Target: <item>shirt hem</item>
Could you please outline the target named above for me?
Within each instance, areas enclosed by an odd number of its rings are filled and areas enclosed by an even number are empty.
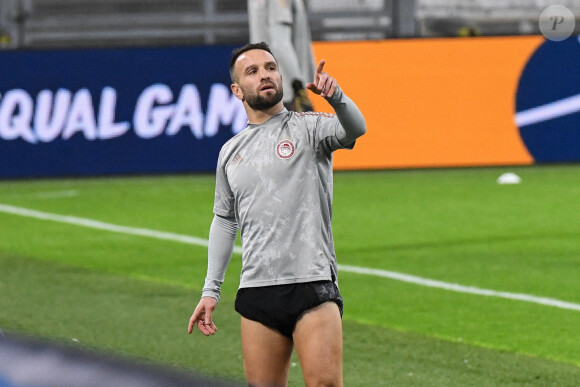
[[[234,213],[232,212],[225,211],[218,208],[214,208],[213,211],[213,213],[219,216],[229,218],[234,217]]]
[[[263,287],[277,285],[284,285],[298,283],[302,283],[318,281],[325,280],[332,280],[330,273],[329,275],[324,275],[302,278],[276,279],[264,281],[256,281],[246,282],[240,283],[239,288],[240,289],[244,288]]]

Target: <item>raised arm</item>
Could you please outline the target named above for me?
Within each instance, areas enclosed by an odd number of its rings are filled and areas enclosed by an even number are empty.
[[[338,118],[346,133],[346,138],[343,140],[345,145],[353,142],[357,138],[366,133],[366,122],[361,112],[354,102],[344,94],[338,85],[336,79],[332,77],[327,73],[323,71],[325,61],[324,59],[319,62],[316,71],[314,81],[305,86],[314,93],[320,95],[326,99],[333,108]]]

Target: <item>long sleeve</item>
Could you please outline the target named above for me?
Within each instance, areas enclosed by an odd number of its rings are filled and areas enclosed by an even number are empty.
[[[337,86],[337,87],[334,93],[331,97],[326,99],[333,108],[340,123],[345,130],[346,136],[341,142],[344,141],[343,145],[347,145],[352,143],[359,137],[366,133],[366,123],[362,113],[353,101]]]
[[[225,273],[232,256],[238,226],[234,218],[227,218],[215,215],[210,228],[208,251],[208,264],[207,273],[204,286],[202,292],[202,297],[212,297],[219,301],[221,286],[224,280]]]

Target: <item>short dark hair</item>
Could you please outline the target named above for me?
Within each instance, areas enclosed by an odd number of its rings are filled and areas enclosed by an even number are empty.
[[[232,56],[230,62],[230,75],[232,82],[235,82],[234,75],[234,69],[235,63],[239,56],[245,52],[250,50],[257,49],[263,50],[271,54],[277,62],[277,61],[267,43],[263,42],[257,43],[250,43],[236,49],[232,52]]]

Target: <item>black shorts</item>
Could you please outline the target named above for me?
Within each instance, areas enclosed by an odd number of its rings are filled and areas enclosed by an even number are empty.
[[[285,336],[291,339],[296,323],[303,313],[327,301],[333,301],[338,305],[341,317],[343,312],[343,300],[334,282],[328,280],[312,282],[239,289],[237,295],[235,303],[235,310],[244,317],[262,324],[278,331]]]

